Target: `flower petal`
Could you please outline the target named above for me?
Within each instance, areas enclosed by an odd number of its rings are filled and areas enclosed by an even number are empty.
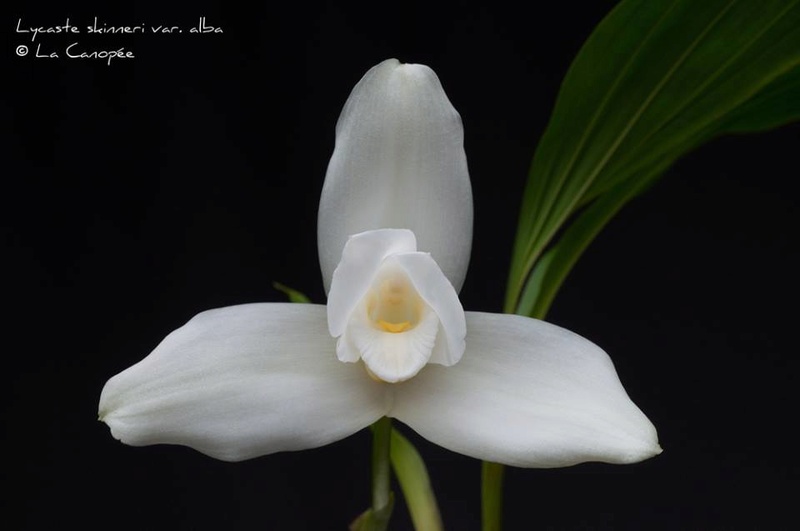
[[[519,316],[467,312],[467,349],[461,361],[451,367],[428,365],[414,378],[395,386],[395,402],[390,415],[406,423],[424,437],[441,446],[472,457],[516,466],[545,468],[567,466],[588,461],[619,463],[637,462],[661,453],[655,428],[627,395],[620,382],[610,359],[599,347],[572,332],[544,322]]]
[[[360,365],[340,363],[334,354],[335,340],[328,335],[325,307],[311,304],[247,304],[202,312],[172,333],[145,359],[109,380],[102,391],[99,409],[100,418],[110,426],[113,435],[124,443],[136,446],[160,443],[186,445],[218,459],[237,461],[284,450],[297,450],[321,446],[346,437],[367,426],[386,413],[388,401],[386,386],[371,380]]]
[[[393,333],[378,330],[364,318],[357,318],[352,320],[345,335],[342,339],[361,357],[371,373],[381,380],[392,383],[408,379],[417,374],[430,359],[440,329],[438,316],[429,308],[424,308],[420,320],[415,328],[399,333]],[[340,354],[339,359],[345,361]],[[365,312],[360,315],[366,316]]]
[[[329,295],[327,309],[329,331],[332,336],[337,337],[343,334],[353,311],[369,289],[385,258],[393,254],[416,251],[416,240],[413,232],[403,229],[394,230],[372,230],[350,236],[340,255],[340,260],[334,273]]]
[[[449,366],[459,361],[465,349],[466,324],[464,311],[456,292],[431,256],[426,253],[415,252],[396,255],[386,259],[399,265],[406,273],[420,296],[438,316],[443,336],[440,341],[443,348],[435,350],[430,362]]]
[[[446,96],[435,73],[428,66],[400,63],[392,58],[370,69],[353,90],[337,123],[335,149],[329,164],[321,197],[318,221],[318,241],[321,267],[326,291],[330,289],[333,272],[340,260],[343,248],[349,235],[372,229],[387,228],[406,228],[415,231],[420,251],[429,252],[458,291],[464,280],[469,260],[472,234],[472,196],[463,144],[463,129],[460,117]]]

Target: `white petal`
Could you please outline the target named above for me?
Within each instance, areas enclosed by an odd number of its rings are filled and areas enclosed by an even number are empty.
[[[114,436],[125,443],[137,446],[161,443],[186,445],[218,459],[236,461],[285,450],[297,450],[321,446],[346,437],[367,426],[385,414],[387,406],[386,386],[371,380],[360,365],[340,363],[334,355],[334,340],[327,332],[325,307],[305,304],[249,304],[203,312],[172,333],[145,359],[109,380],[101,393],[99,417],[109,425]]]
[[[567,466],[587,461],[626,463],[641,461],[660,453],[656,431],[652,424],[627,395],[620,382],[610,359],[600,348],[582,337],[554,325],[518,316],[467,312],[467,349],[461,361],[451,367],[429,365],[414,378],[395,386],[395,402],[391,414],[436,444],[471,457],[517,466],[545,468]]]
[[[351,322],[343,339],[360,355],[372,374],[385,382],[399,382],[415,376],[429,360],[439,332],[439,320],[434,312],[429,308],[425,308],[419,322],[413,329],[398,333],[385,332],[377,329],[366,318],[366,311]]]
[[[329,295],[327,309],[329,331],[332,336],[337,337],[343,334],[350,316],[368,290],[379,270],[385,258],[393,254],[416,251],[416,241],[414,233],[408,230],[399,229],[397,230],[373,230],[351,236],[341,252],[340,261],[334,273]]]
[[[471,246],[473,207],[466,158],[463,147],[463,129],[460,117],[448,99],[435,73],[426,65],[402,64],[392,58],[370,69],[353,90],[337,123],[335,149],[329,164],[321,197],[318,221],[318,242],[321,266],[326,291],[330,288],[332,275],[349,235],[377,228],[408,228],[416,233],[419,251],[429,252],[458,291],[466,274]]]
[[[441,329],[444,334],[442,348],[437,350],[430,361],[447,366],[452,365],[459,361],[465,349],[466,323],[463,308],[456,292],[437,264],[428,253],[407,253],[390,257],[387,261],[392,261],[401,267],[406,273],[420,296],[437,315],[441,324]]]

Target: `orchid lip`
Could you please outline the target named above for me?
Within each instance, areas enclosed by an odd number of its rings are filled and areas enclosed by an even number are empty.
[[[371,374],[383,381],[398,382],[412,378],[429,362],[451,365],[459,360],[462,354],[466,329],[463,310],[453,287],[429,254],[414,250],[416,240],[412,232],[404,229],[380,229],[352,235],[345,246],[339,266],[334,271],[328,306],[329,330],[337,340],[337,357],[344,362],[363,360]]]

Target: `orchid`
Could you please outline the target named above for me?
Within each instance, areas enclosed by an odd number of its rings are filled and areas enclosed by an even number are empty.
[[[98,414],[118,440],[134,446],[162,443],[185,445],[218,459],[237,461],[277,452],[318,447],[347,437],[384,417],[396,418],[435,444],[475,458],[522,467],[561,467],[587,461],[632,464],[660,453],[655,427],[627,395],[608,356],[594,343],[558,326],[523,316],[464,311],[457,295],[466,275],[472,239],[472,199],[460,117],[447,98],[435,73],[429,67],[387,60],[370,69],[353,90],[336,125],[336,142],[320,200],[318,240],[321,268],[329,304],[260,303],[204,311],[167,336],[148,357],[107,381],[101,395]]]

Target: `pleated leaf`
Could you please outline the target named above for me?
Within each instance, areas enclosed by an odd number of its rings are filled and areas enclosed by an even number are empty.
[[[677,158],[722,133],[760,131],[800,118],[800,1],[778,0],[623,0],[597,27],[575,59],[564,80],[552,117],[536,151],[523,200],[506,300],[506,310],[531,315],[541,315],[569,269],[594,236],[620,208],[658,178]],[[564,225],[574,218],[574,227],[564,232]],[[554,254],[540,263],[546,251]]]

